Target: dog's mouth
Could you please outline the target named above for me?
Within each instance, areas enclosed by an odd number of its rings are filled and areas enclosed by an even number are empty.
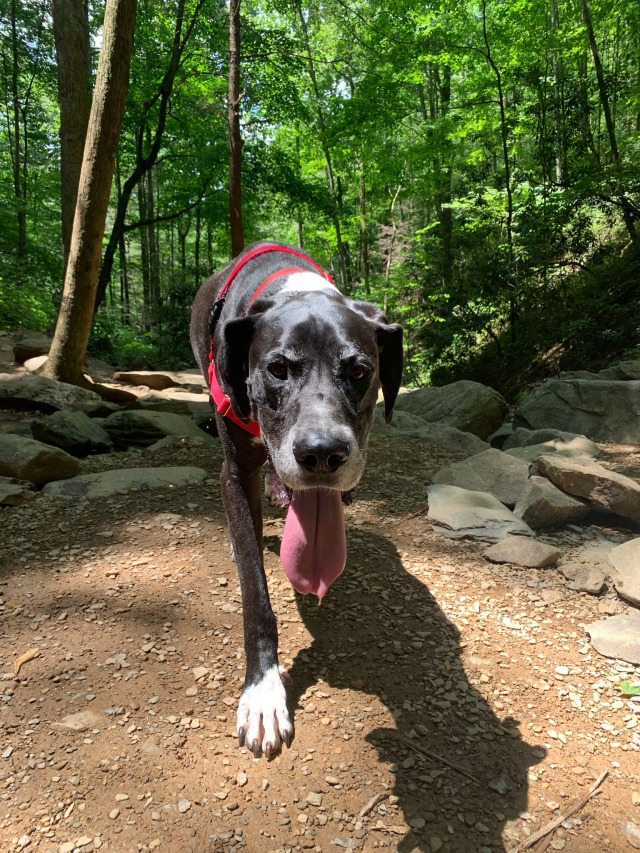
[[[343,493],[336,489],[322,488],[288,489],[271,464],[268,473],[273,500],[281,507],[288,507],[286,520],[281,542],[280,557],[285,572],[295,590],[302,594],[316,594],[320,600],[343,571],[346,563],[346,540],[343,510],[343,503],[351,503],[351,492]]]

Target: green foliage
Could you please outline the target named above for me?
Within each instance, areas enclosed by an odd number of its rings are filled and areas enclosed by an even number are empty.
[[[250,0],[242,5],[242,57],[243,211],[246,242],[264,237],[303,243],[355,297],[375,301],[407,329],[407,382],[420,383],[472,376],[514,395],[522,385],[563,367],[589,367],[634,350],[640,338],[640,277],[630,242],[640,223],[640,89],[638,82],[640,7],[628,0],[609,5],[591,0],[594,32],[604,70],[604,91],[579,8],[566,0],[556,0],[554,21],[547,0],[476,0],[463,4],[368,0],[291,3],[280,0]],[[93,352],[125,366],[178,367],[193,363],[188,344],[188,310],[199,283],[228,260],[227,9],[216,0],[203,0],[176,76],[154,168],[134,188],[127,210],[125,236],[112,273],[106,306],[97,315],[90,346]],[[58,137],[54,54],[46,3],[18,4],[19,101],[22,108],[25,199],[17,199],[12,168],[14,153],[11,120],[0,125],[0,321],[43,327],[50,325],[61,293]],[[140,0],[128,106],[118,159],[121,187],[150,153],[163,121],[160,96],[175,36],[178,0],[162,4]],[[5,72],[1,81],[6,116],[12,115],[10,2],[0,0],[0,18]],[[17,213],[22,204],[26,212],[27,251],[17,262]],[[616,153],[602,113],[607,100],[613,111]],[[198,0],[185,0],[185,26],[190,25]],[[95,41],[100,27],[99,13],[90,23]]]
[[[34,331],[49,332],[57,314],[51,295],[51,282],[47,282],[46,278],[34,279],[30,275],[26,276],[20,264],[6,260],[0,267],[0,329],[12,330],[19,326],[23,326]]]
[[[640,682],[622,681],[624,682],[619,682],[616,686],[623,696],[627,697],[632,696],[640,696]]]

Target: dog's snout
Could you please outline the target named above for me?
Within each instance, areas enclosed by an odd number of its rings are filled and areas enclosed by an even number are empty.
[[[351,450],[350,443],[343,438],[325,434],[309,433],[302,438],[293,442],[293,453],[296,460],[301,467],[310,472],[317,473],[335,472],[348,460]]]

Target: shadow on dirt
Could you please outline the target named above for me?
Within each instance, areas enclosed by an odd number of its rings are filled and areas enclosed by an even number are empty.
[[[393,544],[369,532],[359,531],[349,544],[349,566],[320,607],[315,599],[297,596],[297,605],[302,619],[314,638],[312,645],[297,656],[290,671],[293,683],[288,691],[295,705],[320,674],[326,684],[337,689],[352,688],[378,697],[394,716],[396,728],[376,728],[366,738],[376,747],[381,761],[390,762],[395,776],[394,791],[400,808],[412,827],[401,840],[380,832],[391,848],[407,853],[433,850],[429,839],[435,835],[444,841],[444,849],[458,853],[506,850],[501,835],[505,823],[527,808],[527,769],[536,762],[514,719],[499,720],[470,681],[462,663],[458,630],[445,616],[427,587],[406,571]],[[503,795],[489,787],[488,782],[503,779]],[[354,649],[354,636],[366,636],[366,641]],[[476,777],[474,781],[451,764]]]

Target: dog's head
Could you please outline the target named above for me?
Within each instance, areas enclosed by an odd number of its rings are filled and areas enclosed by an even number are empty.
[[[390,420],[402,377],[402,328],[390,322],[374,304],[349,300],[329,289],[308,298],[303,294],[291,294],[277,300],[258,300],[247,316],[227,322],[223,329],[223,344],[216,357],[219,376],[237,414],[243,417],[253,416],[258,422],[277,474],[289,488],[296,490],[320,487],[349,491],[357,484],[364,470],[364,455],[367,438],[372,425],[379,386],[383,388],[386,421]]]

